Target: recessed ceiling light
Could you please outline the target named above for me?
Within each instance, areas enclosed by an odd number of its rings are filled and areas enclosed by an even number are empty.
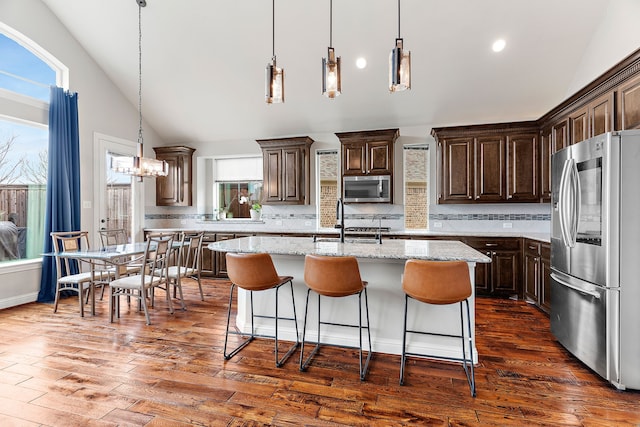
[[[362,69],[363,69],[367,66],[367,62],[365,58],[364,57],[360,57],[356,60],[356,64],[357,68]]]
[[[506,44],[505,40],[503,39],[498,39],[493,43],[492,48],[494,52],[499,52],[503,50],[505,48]]]

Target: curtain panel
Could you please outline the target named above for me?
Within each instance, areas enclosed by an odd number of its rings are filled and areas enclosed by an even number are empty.
[[[50,236],[50,232],[75,231],[80,230],[80,171],[79,148],[78,113],[77,93],[72,93],[59,87],[52,87],[49,114],[48,181],[45,206],[43,253],[49,253],[53,251],[53,244]],[[38,297],[39,302],[54,302],[57,278],[54,256],[43,256],[40,290]]]

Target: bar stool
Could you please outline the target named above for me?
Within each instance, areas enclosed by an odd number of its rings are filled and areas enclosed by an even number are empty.
[[[400,374],[400,385],[404,385],[404,374],[406,358],[410,356],[462,362],[472,396],[476,396],[474,367],[472,358],[473,346],[473,338],[471,334],[471,326],[469,304],[469,298],[472,294],[468,264],[463,261],[444,261],[406,260],[402,284],[405,296],[403,343]],[[428,304],[443,305],[459,303],[460,308],[461,335],[444,334],[407,329],[407,315],[409,298]],[[460,338],[462,343],[462,358],[436,356],[425,354],[411,353],[406,351],[406,341],[407,333]],[[468,335],[465,339],[463,308],[463,302],[466,306],[467,328]],[[468,338],[470,347],[467,355],[465,342]]]
[[[299,344],[296,312],[292,281],[293,277],[289,276],[278,276],[270,255],[266,253],[245,254],[227,253],[226,260],[227,272],[231,283],[225,340],[223,352],[226,361],[230,359],[257,337],[275,339],[275,361],[276,367],[281,367]],[[236,335],[248,335],[241,332],[229,331],[233,292],[235,287],[250,291],[251,319],[251,333],[248,338],[229,353],[227,353],[227,345],[229,334]],[[253,292],[266,290],[275,289],[275,316],[255,315],[253,307]],[[279,360],[278,331],[278,320],[288,320],[294,322],[296,330],[296,340],[283,357]],[[291,292],[294,318],[282,317],[278,316],[278,294],[279,288],[289,282],[291,288]],[[254,325],[254,317],[275,319],[275,336],[268,336],[255,334]]]
[[[320,328],[322,324],[336,326],[355,328],[359,329],[359,370],[361,382],[365,379],[372,354],[366,282],[361,279],[357,259],[353,257],[342,257],[306,255],[304,269],[304,279],[309,289],[307,293],[300,359],[300,370],[305,371],[322,344],[320,340]],[[322,296],[329,297],[344,297],[358,294],[358,313],[359,321],[358,325],[325,322],[321,321],[320,301]],[[304,350],[306,327],[309,304],[309,296],[312,289],[318,296],[318,320],[316,345],[305,361],[304,357]],[[362,328],[367,330],[369,347],[366,361],[363,366]],[[362,326],[362,297],[364,293],[366,320],[366,326]]]

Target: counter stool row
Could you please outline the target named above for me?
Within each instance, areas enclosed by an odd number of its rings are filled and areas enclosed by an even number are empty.
[[[361,279],[357,259],[353,257],[306,255],[304,267],[304,280],[308,288],[305,305],[302,339],[298,339],[297,319],[293,288],[293,277],[278,275],[270,255],[265,253],[249,254],[226,253],[227,271],[231,285],[223,354],[226,360],[230,359],[257,337],[274,339],[275,365],[280,368],[296,349],[300,347],[299,369],[305,372],[322,346],[320,332],[321,324],[349,328],[359,328],[359,341],[357,347],[359,351],[359,370],[360,380],[365,380],[373,352],[372,348],[367,297],[367,282]],[[401,286],[405,292],[405,300],[400,378],[400,384],[403,385],[407,357],[439,359],[462,362],[471,392],[475,398],[475,377],[472,357],[473,343],[468,299],[472,291],[467,263],[463,261],[441,261],[407,260]],[[461,335],[440,334],[407,328],[407,314],[410,299],[427,304],[460,304]],[[446,358],[406,351],[407,334],[425,334],[460,338],[462,343],[462,358]],[[321,298],[341,298],[358,295],[358,324],[332,323],[321,319]],[[249,291],[251,319],[251,333],[245,333],[230,329],[231,313],[235,287]],[[255,314],[253,306],[253,292],[261,291],[275,289],[275,316]],[[307,320],[312,292],[317,295],[317,335],[314,347],[305,359]],[[279,358],[278,321],[289,321],[295,324],[296,339],[283,356]],[[280,317],[278,299],[279,288],[290,285],[293,317]],[[272,336],[255,334],[254,317],[274,319],[276,333]],[[231,351],[227,351],[230,334],[248,337]],[[368,344],[365,359],[363,343],[363,330],[366,330]],[[466,307],[466,323],[463,308],[463,303]],[[464,329],[466,324],[467,330],[466,336]]]

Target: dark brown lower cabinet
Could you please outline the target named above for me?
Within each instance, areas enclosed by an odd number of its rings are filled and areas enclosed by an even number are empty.
[[[469,238],[462,240],[467,244],[491,258],[491,264],[476,264],[475,283],[476,295],[504,297],[520,298],[522,294],[520,275],[521,256],[520,238],[498,238],[494,239],[474,238]]]
[[[550,310],[550,244],[528,239],[524,239],[524,264],[524,272],[523,276],[524,284],[524,295],[525,299],[539,307],[548,314]]]
[[[215,233],[205,233],[203,239],[202,251],[201,256],[201,275],[205,277],[213,277],[215,274],[215,252],[208,249],[208,244],[214,242],[215,242]]]

